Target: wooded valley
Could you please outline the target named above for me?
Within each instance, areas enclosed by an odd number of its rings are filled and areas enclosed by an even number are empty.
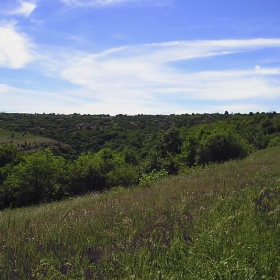
[[[129,116],[125,115],[110,116],[106,115],[90,115],[22,114],[0,113],[0,208],[18,207],[52,201],[92,192],[98,192],[116,187],[148,186],[152,182],[164,177],[181,174],[191,174],[193,170],[207,165],[245,157],[254,151],[268,147],[280,145],[280,114],[275,112],[265,113],[229,114],[226,110],[224,114],[144,115]]]

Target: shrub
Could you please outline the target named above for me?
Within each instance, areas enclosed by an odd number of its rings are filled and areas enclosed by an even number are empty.
[[[147,174],[143,174],[141,178],[140,179],[139,185],[142,187],[147,187],[151,185],[151,184],[162,180],[163,179],[168,177],[168,173],[165,169],[158,171],[154,170],[151,172]]]

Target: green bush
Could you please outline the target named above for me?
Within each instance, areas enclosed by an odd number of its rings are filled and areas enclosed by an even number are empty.
[[[226,122],[220,122],[213,125],[202,125],[194,129],[189,134],[183,144],[181,156],[180,154],[178,158],[180,162],[184,163],[189,167],[196,165],[203,165],[207,164],[211,162],[215,162],[219,163],[233,159],[242,158],[248,155],[250,148],[245,139],[244,139],[238,134],[234,128],[230,127]]]
[[[49,148],[41,151],[39,151],[33,154],[25,156],[24,161],[14,167],[4,183],[5,193],[10,195],[11,197],[7,198],[16,206],[21,206],[39,203],[49,201],[53,199],[58,199],[57,195],[61,193],[60,187],[61,188],[65,179],[66,161],[61,157],[57,157],[53,155]]]
[[[218,132],[212,134],[200,143],[195,159],[197,164],[202,165],[207,164],[211,162],[218,162],[218,163],[226,161],[233,159],[244,158],[248,154],[245,142],[241,137],[236,134],[232,132],[226,132],[222,131]]]
[[[139,185],[142,187],[147,187],[156,182],[158,182],[162,180],[163,179],[168,177],[168,173],[165,169],[158,171],[154,170],[151,172],[147,174],[143,174],[141,178],[140,179]]]
[[[275,136],[277,137],[272,138],[269,143],[268,146],[271,147],[276,146],[280,146],[280,136]]]

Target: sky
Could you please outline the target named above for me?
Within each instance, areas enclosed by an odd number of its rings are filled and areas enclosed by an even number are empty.
[[[217,113],[280,112],[280,0],[98,0],[0,0],[0,112],[14,113],[97,114],[125,114],[129,115],[146,114],[166,114]]]

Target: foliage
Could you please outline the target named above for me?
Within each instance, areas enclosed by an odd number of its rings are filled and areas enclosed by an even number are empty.
[[[16,165],[22,160],[23,156],[23,154],[18,148],[11,144],[6,144],[1,146],[0,147],[0,194],[1,192],[1,186],[6,179],[8,175],[11,171],[14,165]]]
[[[97,193],[34,207],[0,211],[0,276],[4,279],[151,279],[279,279],[280,275],[279,260],[279,242],[280,234],[279,227],[280,213],[279,209],[280,199],[279,147],[273,147],[253,154],[242,160],[212,165],[202,169],[198,169],[188,176],[178,176],[162,181],[160,188],[156,182],[148,188],[123,189],[115,188],[102,194]]]
[[[183,145],[181,159],[184,162],[190,167],[194,165],[204,165],[213,162],[220,163],[232,159],[242,158],[246,156],[249,152],[249,146],[246,142],[242,137],[238,135],[234,128],[230,127],[224,122],[220,122],[212,125],[202,125],[196,128],[187,138]]]
[[[107,148],[101,150],[95,154],[89,153],[83,154],[69,167],[70,171],[70,186],[69,190],[70,194],[74,194],[78,195],[90,192],[102,191],[102,190],[118,186],[128,187],[137,184],[138,178],[139,176],[137,170],[133,165],[126,163],[123,155],[115,152]]]
[[[274,112],[269,113],[231,114],[213,114],[151,115],[139,115],[135,116],[119,115],[112,117],[108,115],[96,115],[14,114],[0,113],[0,140],[5,142],[9,141],[18,147],[3,144],[0,148],[0,207],[28,205],[93,192],[97,192],[120,186],[127,188],[138,184],[141,177],[164,170],[168,175],[189,174],[195,167],[206,166],[212,163],[221,163],[229,160],[242,158],[255,150],[277,145],[280,131],[280,115]],[[15,139],[32,139],[32,134],[39,141],[35,134],[53,139],[44,138],[40,144],[36,143],[26,142],[24,146],[18,144]],[[56,172],[51,164],[60,166]],[[23,179],[26,171],[28,179]],[[44,171],[37,171],[44,166]],[[45,155],[47,147],[49,156]],[[37,163],[42,165],[37,168]]]
[[[199,145],[195,159],[198,165],[202,164],[206,164],[212,162],[216,162],[220,163],[232,159],[236,159],[245,157],[248,154],[245,141],[235,133],[230,131],[216,131],[211,133],[207,138],[202,140]]]
[[[159,148],[161,155],[161,157],[166,158],[168,154],[175,155],[180,153],[181,151],[182,141],[179,130],[172,128],[174,129],[169,129],[163,136],[159,143]]]
[[[69,174],[70,180],[69,193],[72,195],[77,195],[84,194],[87,192],[99,191],[103,189],[105,182],[104,183],[105,178],[102,174],[100,163],[96,159],[95,155],[89,152],[85,154],[81,154],[77,160],[75,160],[73,164],[69,166]]]
[[[163,169],[159,171],[157,171],[154,169],[153,171],[147,174],[143,174],[140,179],[139,185],[142,187],[147,187],[155,183],[155,182],[159,182],[163,180],[163,179],[168,177],[168,172]]]
[[[280,146],[280,136],[276,136],[272,138],[268,144],[269,147],[278,146]]]
[[[7,195],[6,199],[11,202],[16,206],[20,206],[49,201],[53,199],[58,199],[57,195],[60,193],[60,189],[64,178],[65,164],[65,160],[61,157],[55,157],[49,149],[45,149],[37,152],[31,155],[26,155],[23,161],[18,164],[19,165],[14,166],[4,183],[4,190]]]
[[[4,167],[8,164],[16,164],[21,160],[22,154],[19,150],[18,148],[11,144],[6,144],[1,146],[0,147],[0,168]]]
[[[136,151],[130,148],[126,147],[125,147],[123,151],[123,155],[125,163],[135,165],[133,166],[137,166],[139,163],[139,156]]]
[[[127,188],[127,187],[131,187],[137,185],[139,180],[139,169],[130,164],[125,164],[120,166],[119,166],[108,172],[106,177],[107,181],[107,184],[108,188],[111,188],[119,186]]]
[[[54,114],[16,114],[0,113],[0,142],[11,141],[15,144],[23,141],[22,150],[28,149],[29,145],[36,145],[35,140],[40,147],[39,141],[43,141],[44,145],[51,148],[56,155],[62,155],[68,159],[76,159],[81,153],[90,151],[94,154],[103,148],[109,148],[116,151],[122,151],[127,147],[136,151],[139,159],[144,160],[149,151],[156,145],[161,146],[164,158],[164,150],[167,149],[171,154],[180,152],[180,139],[184,139],[194,127],[211,124],[219,122],[226,122],[228,126],[232,127],[241,137],[245,139],[257,149],[266,148],[271,136],[280,132],[280,116],[277,112],[261,113],[257,113],[247,114],[197,114],[165,115],[137,115],[133,116],[121,115],[114,116],[104,115],[86,115],[74,114],[70,115]],[[1,128],[7,130],[9,137],[1,139]],[[31,143],[31,135],[38,135]],[[14,140],[20,136],[20,142]],[[10,138],[13,133],[15,138]],[[26,147],[24,141],[27,140]]]
[[[156,149],[151,149],[148,154],[146,158],[145,165],[145,173],[149,173],[153,171],[154,170],[159,171],[163,168],[163,164],[164,160],[161,156],[160,152]]]

